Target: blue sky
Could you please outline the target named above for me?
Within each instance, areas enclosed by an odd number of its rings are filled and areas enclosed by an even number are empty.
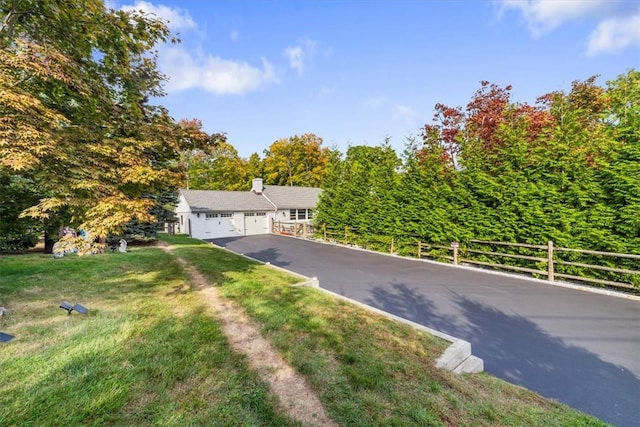
[[[633,68],[640,69],[640,2],[625,0],[548,0],[440,1],[414,0],[236,1],[123,0],[106,2],[110,7],[141,10],[168,21],[170,29],[180,37],[183,43],[159,47],[159,67],[170,79],[166,86],[167,96],[159,100],[175,118],[199,118],[207,132],[224,132],[242,157],[265,150],[276,140],[311,132],[323,138],[325,147],[336,147],[344,152],[349,145],[378,145],[388,136],[399,154],[407,137],[419,135],[421,126],[431,122],[435,103],[464,107],[484,79],[502,86],[512,84],[514,101],[534,103],[536,97],[552,91],[570,89],[571,82],[599,74],[601,84]]]

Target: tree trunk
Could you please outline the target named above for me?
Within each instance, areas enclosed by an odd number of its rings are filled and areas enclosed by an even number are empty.
[[[49,233],[45,232],[44,239],[44,253],[47,254],[52,254],[53,252],[53,246],[55,242],[52,238],[51,240]]]

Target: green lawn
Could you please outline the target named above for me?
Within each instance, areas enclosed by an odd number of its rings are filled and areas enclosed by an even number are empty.
[[[0,257],[0,304],[14,312],[0,319],[0,329],[17,337],[0,348],[0,425],[112,424],[119,425],[297,425],[285,417],[244,356],[233,353],[215,321],[213,311],[190,285],[174,257],[179,256],[197,268],[221,293],[243,307],[285,359],[309,380],[331,417],[340,425],[545,425],[603,425],[600,421],[485,374],[456,376],[432,366],[448,343],[332,298],[318,290],[291,286],[298,279],[187,237],[165,237],[175,247],[174,256],[154,247],[133,248],[129,254],[110,253],[79,258],[73,255],[59,260],[40,254]],[[62,299],[85,304],[90,310],[90,315],[67,314],[57,306]]]

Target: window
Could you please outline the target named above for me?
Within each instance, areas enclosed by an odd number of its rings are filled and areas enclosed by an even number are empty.
[[[218,216],[218,214],[216,213],[207,213],[206,216],[207,219],[213,218],[217,218]]]
[[[307,209],[291,209],[290,212],[290,219],[293,220],[301,220],[312,219],[312,211]]]
[[[254,215],[259,216],[266,216],[266,212],[258,212]]]
[[[245,212],[245,217],[251,217],[256,215],[252,212]]]
[[[233,216],[233,214],[231,213],[220,213],[220,217],[225,218],[229,218]]]

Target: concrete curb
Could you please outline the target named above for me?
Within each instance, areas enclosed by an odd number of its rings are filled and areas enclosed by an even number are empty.
[[[384,311],[367,305],[344,296],[322,288],[318,288],[323,292],[337,298],[372,312],[388,318],[405,324],[429,334],[440,338],[452,343],[436,361],[436,367],[456,373],[476,373],[483,372],[484,368],[483,360],[471,354],[471,344],[466,341],[427,327]]]
[[[252,258],[244,254],[240,254],[210,242],[206,242],[215,247],[270,267],[277,270],[293,275],[302,279],[303,281],[292,286],[297,287],[308,286],[319,290],[338,299],[345,301],[369,311],[410,326],[429,334],[440,338],[452,343],[436,361],[436,367],[458,374],[463,373],[476,373],[483,372],[484,366],[483,360],[477,357],[472,355],[470,343],[439,331],[424,326],[376,308],[370,306],[320,287],[318,278],[314,277],[311,278],[275,265]]]

